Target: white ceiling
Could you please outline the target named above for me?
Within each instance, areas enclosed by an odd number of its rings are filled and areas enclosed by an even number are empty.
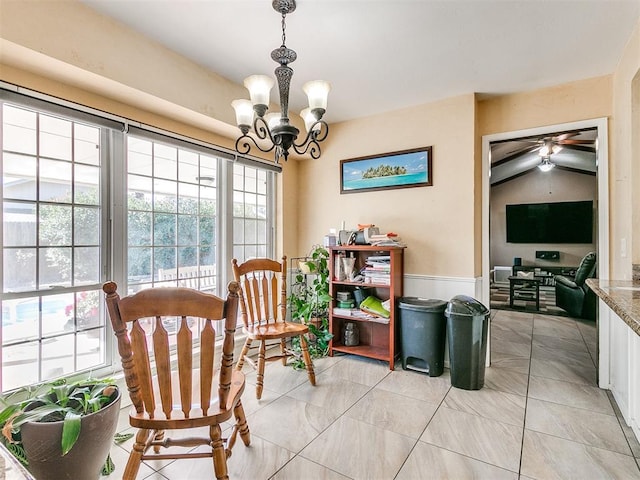
[[[325,79],[332,84],[326,120],[330,123],[397,109],[473,92],[490,95],[519,92],[612,73],[640,15],[640,0],[297,0],[297,11],[287,16],[287,46],[298,52],[298,60],[291,65],[293,70],[291,110],[298,113],[306,103],[300,87],[308,80]],[[80,0],[85,4],[128,25],[179,53],[237,83],[253,73],[271,73],[277,64],[270,59],[270,52],[281,45],[280,15],[273,10],[269,0]]]

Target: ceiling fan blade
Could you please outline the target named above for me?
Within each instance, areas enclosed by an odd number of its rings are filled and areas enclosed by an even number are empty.
[[[567,139],[571,137],[575,136],[579,134],[579,132],[569,132],[562,134],[555,137],[552,139],[558,143]]]
[[[563,145],[591,145],[595,143],[595,140],[578,140],[564,139],[566,140],[561,140],[557,142],[558,144]]]
[[[593,144],[589,146],[585,145],[571,144],[567,144],[562,146],[568,150],[573,150],[587,152],[591,153],[595,153],[595,145],[593,145]]]

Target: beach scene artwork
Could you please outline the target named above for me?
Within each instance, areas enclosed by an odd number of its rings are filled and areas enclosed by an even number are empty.
[[[341,161],[341,193],[348,193],[380,189],[400,188],[431,185],[431,147],[424,148],[381,155]]]

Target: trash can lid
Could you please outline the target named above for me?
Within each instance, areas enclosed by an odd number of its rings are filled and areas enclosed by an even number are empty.
[[[479,301],[471,297],[464,295],[459,295],[452,298],[449,302],[446,308],[445,314],[448,318],[452,314],[456,315],[467,316],[481,316],[489,314],[489,310]]]
[[[425,299],[417,297],[403,297],[399,299],[399,308],[405,310],[410,310],[424,312],[434,312],[443,313],[447,305],[446,301],[435,299]]]

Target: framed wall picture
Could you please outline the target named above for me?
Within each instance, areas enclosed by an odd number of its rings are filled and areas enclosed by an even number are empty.
[[[391,189],[427,186],[432,186],[432,146],[413,149],[345,160],[340,161],[341,175],[341,194]]]

